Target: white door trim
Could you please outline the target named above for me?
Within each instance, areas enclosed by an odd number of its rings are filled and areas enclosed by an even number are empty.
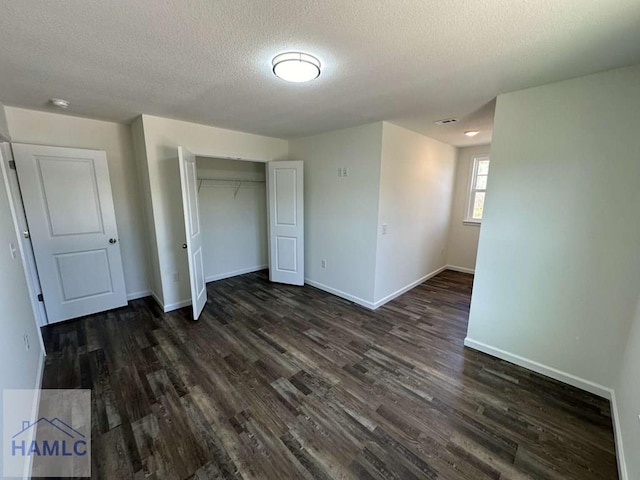
[[[16,177],[17,182],[16,172],[9,168],[9,163],[12,159],[9,143],[0,143],[0,170],[7,193],[8,199],[13,221],[19,249],[22,261],[23,270],[25,274],[35,321],[37,327],[46,325],[46,314],[44,311],[44,307],[37,299],[37,294],[33,290],[33,282],[39,283],[37,276],[34,279],[32,273],[29,269],[27,263],[27,257],[28,253],[22,242],[23,238],[20,231],[20,222],[18,221],[20,213],[24,216],[24,210],[21,197],[18,193],[17,199],[12,190],[10,179],[12,175]],[[42,352],[46,356],[46,352],[40,328],[37,328],[39,335],[38,338]],[[29,250],[32,256],[32,250]]]
[[[13,161],[13,156],[10,143],[2,143],[0,146],[0,158],[2,158],[2,165],[5,184],[9,198],[9,203],[13,218],[17,236],[31,302],[35,317],[39,326],[46,326],[48,322],[44,305],[37,297],[42,293],[39,279],[37,273],[36,263],[30,238],[25,238],[24,232],[28,230],[24,207],[21,194],[16,169],[9,167],[9,162]]]

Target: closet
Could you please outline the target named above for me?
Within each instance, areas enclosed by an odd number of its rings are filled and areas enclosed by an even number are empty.
[[[177,149],[181,189],[185,239],[182,247],[186,252],[190,283],[191,299],[194,320],[198,319],[207,302],[206,282],[261,269],[268,263],[270,281],[295,285],[304,285],[304,228],[303,163],[299,161],[281,161],[255,162],[195,154],[180,145]]]
[[[237,160],[196,156],[196,165],[200,223],[202,234],[203,263],[205,280],[209,282],[268,268],[268,246],[267,201],[265,178],[265,163]]]

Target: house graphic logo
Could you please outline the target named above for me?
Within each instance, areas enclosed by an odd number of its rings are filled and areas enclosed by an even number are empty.
[[[2,394],[2,419],[1,423],[2,437],[0,442],[1,454],[0,462],[1,468],[0,477],[24,478],[43,477],[91,477],[92,426],[91,405],[91,389],[42,389],[20,390],[3,389]]]
[[[57,417],[50,419],[42,417],[35,422],[23,421],[21,430],[11,437],[11,456],[62,456],[66,457],[73,456],[87,456],[87,443],[85,435]],[[37,436],[30,439],[29,430],[37,428]]]

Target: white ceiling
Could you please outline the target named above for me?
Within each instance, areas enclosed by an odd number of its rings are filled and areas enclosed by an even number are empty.
[[[50,96],[71,100],[70,114],[127,122],[142,112],[283,138],[317,133],[384,119],[457,146],[489,142],[496,94],[640,62],[640,0],[253,0],[56,0],[0,0],[0,103],[45,110]],[[288,50],[301,50],[318,56],[324,65],[320,78],[308,84],[289,84],[272,76],[271,57]],[[454,116],[463,119],[458,125],[436,127],[434,120]],[[476,127],[483,133],[470,140],[461,132]]]

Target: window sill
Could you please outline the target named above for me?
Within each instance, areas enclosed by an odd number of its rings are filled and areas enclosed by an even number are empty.
[[[463,220],[463,222],[461,222],[465,225],[481,227],[481,221],[475,220]]]

